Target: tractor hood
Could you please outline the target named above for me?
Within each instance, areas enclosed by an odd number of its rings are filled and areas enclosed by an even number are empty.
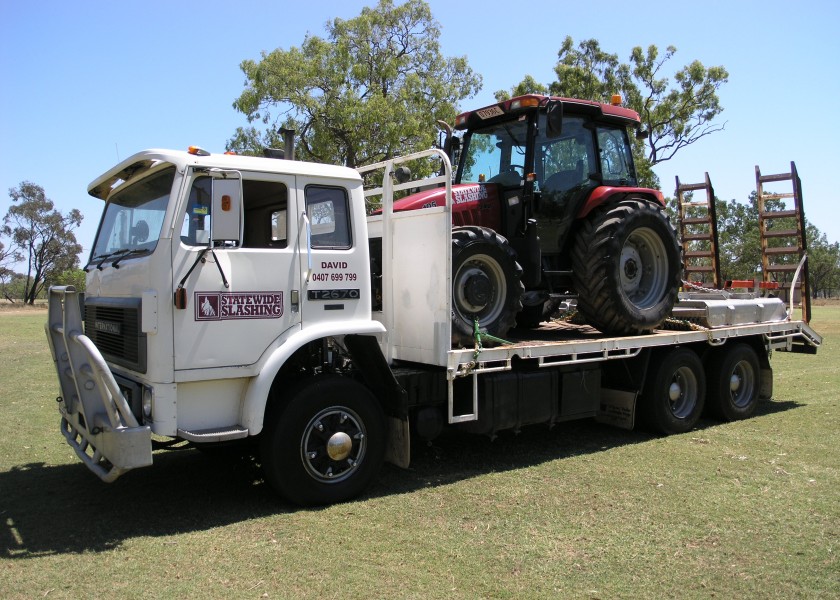
[[[458,212],[477,209],[482,202],[496,202],[498,198],[498,186],[494,184],[483,184],[473,183],[452,185],[453,211]],[[394,203],[394,211],[406,211],[445,205],[445,188],[441,187],[413,194]]]
[[[491,228],[497,231],[500,226],[500,208],[499,204],[500,192],[499,185],[494,183],[471,183],[452,185],[452,222],[454,226],[477,225]],[[445,206],[446,198],[445,188],[441,187],[415,193],[394,203],[393,211],[398,212]]]

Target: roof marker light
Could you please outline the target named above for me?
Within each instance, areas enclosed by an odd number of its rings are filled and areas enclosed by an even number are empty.
[[[539,106],[540,100],[539,98],[531,96],[527,96],[519,98],[513,100],[510,105],[510,110],[516,110],[524,108],[535,107]]]
[[[189,154],[197,156],[209,156],[211,153],[197,146],[189,146],[187,150]]]
[[[623,101],[622,96],[619,94],[613,94],[611,98],[611,105],[616,106],[621,106]]]

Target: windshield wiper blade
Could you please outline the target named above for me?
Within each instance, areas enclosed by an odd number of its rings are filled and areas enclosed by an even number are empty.
[[[112,252],[108,252],[101,254],[93,256],[88,264],[85,266],[84,271],[86,272],[90,271],[88,269],[94,261],[99,260],[96,264],[96,268],[102,271],[104,263],[108,260],[119,256],[133,251],[129,249],[123,249],[116,251]]]
[[[112,262],[112,267],[118,269],[121,261],[131,256],[135,256],[148,253],[151,251],[148,249],[133,249],[122,254]]]

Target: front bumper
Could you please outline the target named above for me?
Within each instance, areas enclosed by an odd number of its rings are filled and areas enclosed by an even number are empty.
[[[83,332],[79,295],[73,286],[58,286],[50,289],[48,320],[45,327],[59,381],[61,394],[58,399],[61,416],[61,430],[68,443],[87,467],[104,481],[111,482],[130,469],[152,465],[151,428],[138,423],[99,350]]]

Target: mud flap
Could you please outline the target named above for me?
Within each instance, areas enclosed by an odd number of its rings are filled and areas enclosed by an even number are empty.
[[[386,447],[385,461],[404,469],[408,469],[410,462],[410,437],[409,422],[408,418],[401,418],[388,417],[388,435]]]
[[[596,416],[597,422],[625,429],[632,430],[634,426],[635,416],[636,401],[638,393],[633,391],[602,388],[598,414]]]

